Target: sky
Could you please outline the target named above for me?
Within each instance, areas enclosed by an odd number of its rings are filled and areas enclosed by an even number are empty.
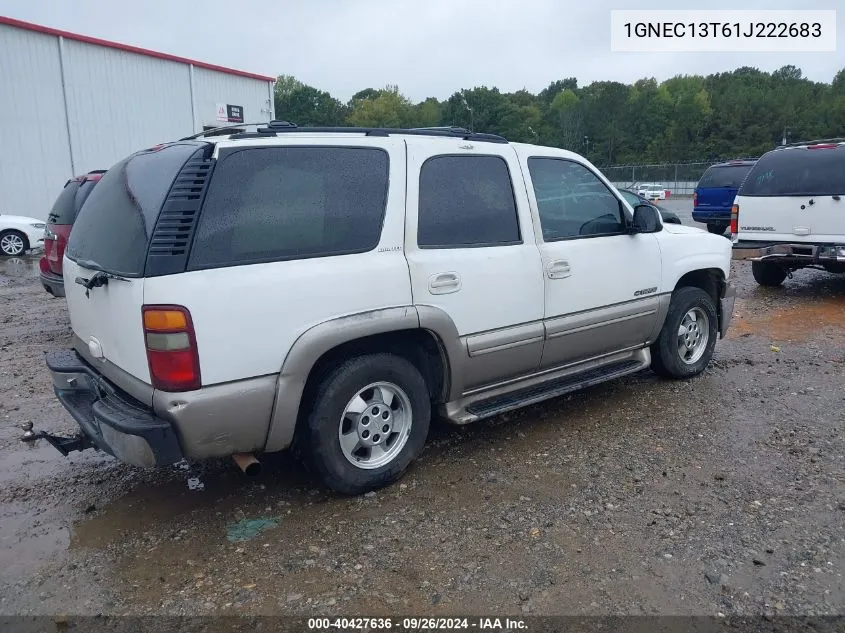
[[[613,53],[610,46],[610,9],[836,9],[841,0],[744,0],[724,1],[684,0],[427,0],[147,0],[140,2],[89,0],[0,0],[0,15],[91,36],[266,75],[291,75],[344,101],[360,90],[394,84],[414,102],[432,96],[442,100],[462,88],[486,85],[508,93],[525,88],[535,94],[555,80],[575,76],[581,85],[603,80],[630,83],[647,76],[662,80],[680,74],[709,74],[751,65],[769,72],[789,63],[799,67],[809,79],[828,82],[845,64],[845,4],[837,11],[837,53]]]

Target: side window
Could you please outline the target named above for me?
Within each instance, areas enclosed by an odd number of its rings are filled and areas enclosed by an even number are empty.
[[[517,211],[511,177],[506,162],[498,156],[463,155],[459,156],[444,155],[431,158],[423,164],[420,175],[417,243],[422,248],[448,248],[507,245],[521,242]]]
[[[388,190],[388,154],[381,149],[342,147],[268,147],[239,150],[222,157],[215,169],[200,217],[187,268],[194,269],[366,252],[376,247],[380,238]]]
[[[528,165],[537,202],[543,236],[546,241],[589,236],[613,235],[625,231],[621,203],[597,176],[581,164],[570,160],[551,158],[529,158]]]

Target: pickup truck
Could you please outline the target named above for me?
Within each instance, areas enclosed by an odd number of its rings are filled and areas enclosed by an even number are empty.
[[[184,459],[232,456],[245,471],[256,466],[260,454],[292,448],[331,489],[356,495],[396,481],[423,449],[433,412],[456,424],[469,423],[649,368],[665,378],[686,379],[703,372],[730,323],[735,293],[729,281],[731,242],[698,229],[663,222],[653,205],[630,206],[606,178],[582,156],[561,149],[509,142],[502,137],[459,129],[301,128],[286,122],[270,122],[249,131],[203,133],[135,153],[109,169],[82,208],[68,242],[63,269],[74,346],[45,355],[55,393],[82,429],[74,439],[41,434],[64,452],[93,446],[138,467],[165,465]]]

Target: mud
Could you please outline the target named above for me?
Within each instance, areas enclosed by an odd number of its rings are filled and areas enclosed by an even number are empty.
[[[30,420],[39,429],[69,433],[75,426],[52,395],[42,352],[69,343],[70,330],[64,301],[50,298],[37,283],[37,266],[25,259],[23,265],[0,260],[0,614],[467,614],[845,614],[845,412],[845,277],[803,270],[777,290],[757,288],[745,263],[734,266],[739,295],[731,333],[717,345],[716,359],[704,374],[687,382],[663,382],[647,372],[461,429],[435,423],[423,456],[399,483],[375,494],[352,499],[333,496],[309,479],[286,454],[265,457],[261,476],[247,479],[230,461],[184,464],[156,471],[133,469],[90,451],[65,458],[43,443],[22,444],[20,425]]]

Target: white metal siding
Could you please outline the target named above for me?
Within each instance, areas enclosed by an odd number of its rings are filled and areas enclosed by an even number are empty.
[[[173,140],[190,134],[193,128],[188,65],[70,40],[64,40],[64,66],[69,118],[75,166],[79,173],[94,169],[106,169],[130,153],[159,143]]]
[[[71,174],[71,168],[67,127],[65,121],[57,38],[0,25],[0,99],[2,106],[0,113],[0,213],[22,215],[45,219],[54,200]]]
[[[194,99],[197,116],[197,131],[201,131],[203,125],[229,125],[224,121],[216,121],[216,104],[227,104],[243,106],[245,123],[270,121],[270,93],[269,82],[215,72],[204,68],[194,67]]]
[[[271,82],[218,72],[179,61],[167,60],[8,25],[0,25],[0,213],[27,215],[44,220],[67,179],[93,169],[106,169],[134,151],[201,131],[204,124],[226,125],[216,121],[216,104],[242,105],[247,123],[271,119]]]

